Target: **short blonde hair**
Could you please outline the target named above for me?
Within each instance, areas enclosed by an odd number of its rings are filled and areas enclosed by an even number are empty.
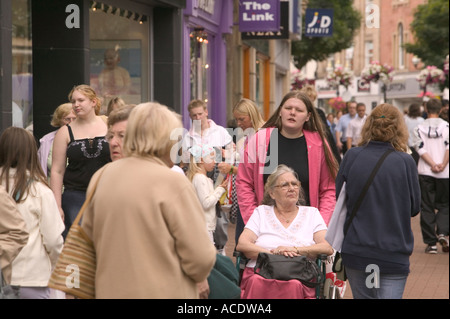
[[[73,111],[73,107],[71,103],[64,103],[57,107],[53,114],[52,119],[50,123],[52,126],[58,128],[65,124],[64,123],[63,121],[66,116],[70,114],[71,111]]]
[[[313,104],[317,98],[317,92],[314,86],[310,85],[306,85],[308,86],[302,87],[300,91],[306,94],[310,99]]]
[[[122,98],[118,97],[114,97],[116,98],[111,99],[108,104],[107,109],[106,115],[109,116],[111,112],[115,109],[120,107],[126,105],[125,101]]]
[[[246,98],[242,98],[233,108],[233,112],[237,112],[237,113],[249,116],[252,124],[252,126],[255,132],[259,130],[264,124],[264,121],[259,111],[255,102],[251,100]]]
[[[156,157],[161,159],[169,154],[171,149],[178,141],[170,138],[173,131],[182,128],[181,116],[168,108],[167,106],[154,102],[147,102],[135,106],[129,116],[123,147],[125,156],[152,157]]]

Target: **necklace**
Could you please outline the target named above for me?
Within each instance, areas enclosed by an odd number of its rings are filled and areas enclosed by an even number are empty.
[[[286,223],[289,224],[292,220],[288,217],[289,218],[284,217],[284,216],[276,207],[275,209],[276,215],[277,215],[282,222],[283,222],[283,220],[280,219],[284,219],[285,224]],[[297,214],[296,215],[297,210],[296,210],[292,212],[295,212],[295,216],[290,216],[294,218],[291,218],[294,219]]]

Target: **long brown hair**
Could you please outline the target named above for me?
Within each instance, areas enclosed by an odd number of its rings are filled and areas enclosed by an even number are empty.
[[[326,162],[331,175],[335,180],[339,166],[339,165],[332,153],[329,146],[325,136],[325,129],[322,121],[318,113],[312,103],[308,95],[298,90],[294,90],[286,94],[282,100],[279,106],[262,128],[266,128],[275,127],[280,131],[282,130],[282,124],[280,116],[280,112],[282,108],[286,101],[292,98],[296,98],[304,103],[310,116],[308,121],[304,123],[303,129],[313,132],[317,132],[320,136],[323,145],[325,156]]]
[[[37,148],[36,142],[32,134],[23,128],[13,127],[9,127],[4,131],[0,137],[0,165],[1,169],[0,182],[2,182],[7,192],[10,193],[17,203],[24,201],[28,194],[33,181],[38,181],[48,186],[45,176],[38,159]],[[11,193],[9,183],[10,169],[16,169],[14,177],[14,187]]]

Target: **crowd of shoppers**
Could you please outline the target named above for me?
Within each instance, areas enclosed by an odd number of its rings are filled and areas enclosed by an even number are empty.
[[[439,100],[432,99],[423,106],[428,118],[422,119],[420,105],[411,105],[405,117],[391,104],[380,104],[367,115],[365,104],[350,101],[343,116],[327,116],[315,104],[314,90],[293,91],[286,94],[268,120],[264,121],[255,102],[242,98],[232,109],[238,129],[228,130],[208,118],[208,107],[204,101],[194,100],[187,106],[192,123],[187,133],[174,138],[173,132],[182,132],[181,117],[162,104],[152,102],[129,106],[118,97],[112,99],[107,116],[100,115],[101,99],[89,85],[78,85],[69,94],[69,102],[57,107],[51,124],[58,129],[41,138],[39,152],[34,138],[27,130],[13,127],[6,129],[0,137],[0,192],[2,220],[0,237],[2,272],[21,298],[51,298],[47,282],[64,244],[64,240],[89,191],[98,183],[93,201],[84,214],[82,227],[95,246],[97,261],[95,285],[97,298],[209,298],[211,279],[210,274],[227,241],[229,216],[236,224],[236,249],[249,258],[241,282],[241,298],[315,298],[314,292],[297,281],[273,282],[252,273],[259,252],[291,256],[333,255],[333,249],[325,240],[325,233],[341,189],[345,182],[348,212],[352,209],[372,167],[387,149],[392,151],[378,172],[344,239],[342,254],[353,295],[357,298],[401,298],[409,272],[409,260],[413,246],[410,218],[420,213],[421,230],[427,253],[437,254],[437,243],[448,253],[448,111]],[[374,263],[380,266],[380,286],[396,287],[391,290],[370,290],[365,284],[365,266]],[[225,195],[231,208],[228,212],[222,205]]]

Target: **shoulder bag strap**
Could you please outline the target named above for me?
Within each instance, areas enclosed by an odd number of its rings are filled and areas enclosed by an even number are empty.
[[[345,236],[347,232],[349,227],[359,208],[362,203],[362,201],[370,186],[378,170],[381,166],[386,157],[392,152],[394,151],[393,149],[389,149],[384,153],[378,161],[372,172],[363,189],[352,211],[349,221],[345,227],[344,228],[344,234]]]

